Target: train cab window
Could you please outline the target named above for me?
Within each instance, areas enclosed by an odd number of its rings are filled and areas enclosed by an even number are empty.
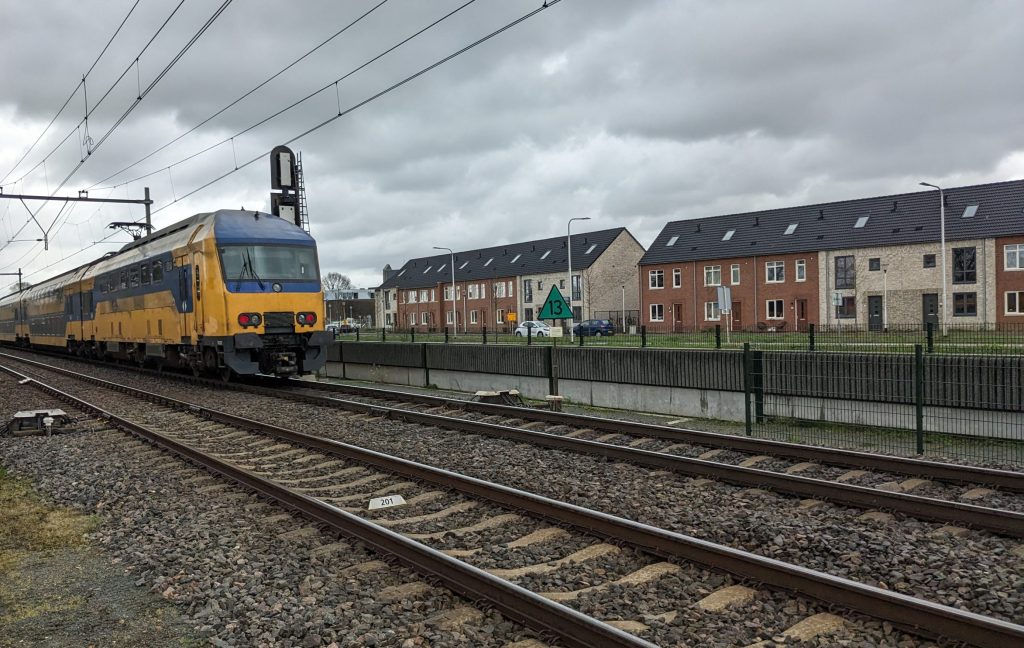
[[[163,267],[161,262],[154,262],[152,265],[152,282],[154,285],[162,282],[163,276]]]
[[[130,268],[130,287],[139,287],[139,268],[138,266]]]
[[[143,264],[140,266],[141,282],[142,285],[149,285],[151,281],[151,270],[149,264]]]
[[[126,270],[121,270],[119,276],[119,287],[122,291],[128,287],[128,278]]]

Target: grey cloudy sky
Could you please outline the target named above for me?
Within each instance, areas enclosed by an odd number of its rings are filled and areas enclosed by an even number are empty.
[[[921,179],[953,185],[1024,177],[1024,37],[1024,6],[1015,0],[980,2],[923,0],[840,2],[800,1],[564,0],[495,39],[292,144],[303,155],[313,234],[319,241],[322,268],[348,273],[358,285],[377,285],[382,265],[430,253],[433,245],[463,249],[564,233],[568,217],[591,216],[583,230],[625,225],[646,245],[668,220],[913,190]],[[299,107],[169,171],[164,168],[234,134],[341,76],[466,1],[389,0],[352,29],[199,131],[112,180],[105,179],[217,111],[375,5],[381,0],[274,2],[235,0],[58,193],[66,195],[90,186],[93,197],[138,197],[147,184],[154,194],[157,226],[217,208],[269,209],[268,162],[262,160],[189,197],[182,196],[267,150],[538,6],[541,0],[478,0],[416,39]],[[0,173],[6,193],[52,193],[80,160],[84,100],[81,90],[26,161],[9,173],[80,80],[135,0],[0,3],[0,133]],[[143,0],[85,83],[92,107],[125,69],[132,68],[89,118],[88,132],[97,142],[220,5],[187,0],[134,67],[133,60],[179,1]],[[15,242],[0,250],[0,273],[23,267],[35,281],[116,248],[104,224],[141,216],[140,208],[79,206],[70,211],[50,203],[39,215],[45,226],[57,219],[50,251],[36,243]],[[0,205],[0,247],[13,236],[29,217],[22,204],[5,200]],[[39,164],[64,136],[74,131],[68,142]],[[18,238],[37,238],[32,224]]]

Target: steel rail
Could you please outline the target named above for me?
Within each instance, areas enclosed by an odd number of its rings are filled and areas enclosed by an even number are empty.
[[[518,441],[555,449],[600,456],[652,468],[663,469],[691,476],[710,478],[744,487],[769,488],[779,493],[828,501],[863,509],[879,509],[898,512],[915,518],[969,526],[1015,537],[1024,537],[1024,513],[902,493],[889,492],[873,488],[710,461],[530,430],[504,425],[315,395],[292,393],[291,398],[315,404],[417,424]],[[69,375],[114,389],[130,390],[134,388],[30,360],[13,358],[22,362]],[[249,384],[245,389],[251,393],[280,397],[282,390]],[[140,392],[148,397],[159,398],[176,407],[188,405],[171,398]]]
[[[60,399],[105,420],[113,426],[126,431],[256,492],[331,528],[345,536],[359,540],[378,553],[394,557],[423,576],[440,582],[453,591],[474,601],[485,601],[508,617],[534,629],[557,636],[566,645],[578,648],[602,647],[615,648],[657,648],[656,645],[546,598],[508,581],[320,500],[300,493],[143,426],[9,368],[0,368]]]
[[[443,407],[568,426],[589,428],[599,432],[614,433],[708,446],[745,452],[791,458],[849,467],[869,469],[955,483],[977,483],[994,486],[1005,490],[1024,493],[1024,473],[988,468],[873,454],[851,450],[813,446],[653,424],[531,408],[524,408],[407,392],[343,384],[292,380],[285,384],[295,387]]]
[[[529,512],[603,537],[626,542],[650,553],[672,559],[694,562],[772,587],[793,592],[884,620],[923,636],[947,638],[987,648],[1002,648],[1024,642],[1024,626],[867,585],[718,544],[516,489],[351,445],[282,428],[62,369],[49,368],[86,381],[233,426],[256,431],[329,454],[374,466],[380,469],[487,499],[504,506]]]

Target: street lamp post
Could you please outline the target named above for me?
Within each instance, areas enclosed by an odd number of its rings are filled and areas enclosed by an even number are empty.
[[[940,320],[941,328],[941,332],[944,337],[947,335],[947,291],[945,225],[944,190],[937,185],[920,181],[919,185],[930,187],[938,190],[940,195],[940,231],[942,285],[942,296]]]
[[[569,300],[570,314],[569,324],[571,341],[574,341],[574,333],[572,325],[572,300],[573,296],[572,277],[571,241],[571,225],[573,221],[581,220],[590,220],[590,217],[576,217],[568,219],[567,228],[567,239],[568,261],[568,284],[570,296]],[[582,294],[581,296],[581,305],[582,303]]]
[[[450,262],[451,266],[451,296],[453,320],[453,336],[457,338],[457,316],[456,301],[455,278],[455,273],[454,252],[450,248],[434,246],[434,249],[449,251],[451,258]]]
[[[882,264],[883,278],[883,331],[887,332],[888,328],[887,327],[888,322],[887,319],[888,312],[887,305],[887,271],[889,264],[887,263]]]

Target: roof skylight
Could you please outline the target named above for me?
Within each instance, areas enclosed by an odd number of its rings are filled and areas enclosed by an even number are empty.
[[[596,244],[592,244],[586,251],[585,254],[590,254],[596,248]]]
[[[406,269],[402,269],[398,274],[399,277],[403,275],[406,271]]]
[[[729,241],[733,236],[735,232],[735,228],[727,231],[724,235],[721,240],[724,241]]]
[[[968,205],[965,209],[962,215],[962,218],[970,218],[974,217],[978,209],[978,205]]]
[[[867,223],[869,219],[869,216],[860,216],[853,227],[856,228],[864,228]]]
[[[465,268],[468,264],[468,261],[466,261],[457,269],[461,270]]]
[[[438,272],[442,272],[446,267],[447,265],[446,263],[439,267]]]
[[[542,261],[544,259],[551,253],[551,250],[548,250],[540,257]]]
[[[428,266],[423,272],[424,275],[432,269],[432,266]]]
[[[518,254],[512,259],[510,263],[514,263],[521,257],[521,253],[519,254]]]
[[[677,241],[679,237],[677,236],[672,236],[666,244],[667,248],[668,247],[674,246]]]
[[[484,263],[484,267],[486,267],[494,260],[492,256],[491,258],[489,258],[487,262]]]
[[[784,233],[785,236],[792,235],[798,227],[798,223],[793,223],[789,225],[788,226]]]

